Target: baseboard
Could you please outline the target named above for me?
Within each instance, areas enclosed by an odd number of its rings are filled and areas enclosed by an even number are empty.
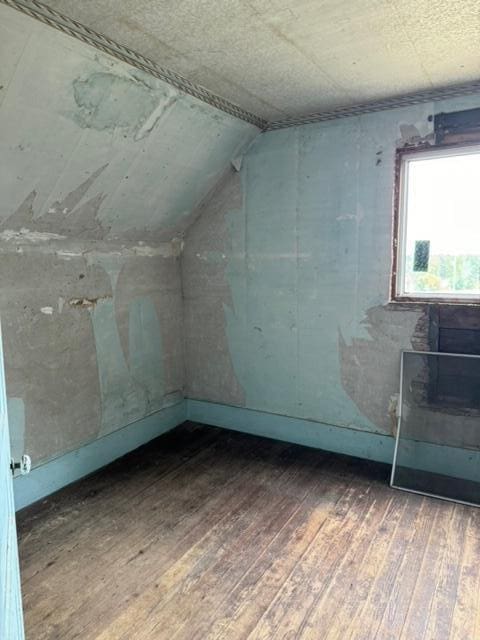
[[[309,420],[227,405],[218,404],[199,400],[187,399],[187,416],[189,420],[195,421],[283,441],[386,463],[391,463],[393,457],[394,443],[393,437],[365,431],[349,429]]]
[[[161,410],[147,417],[128,425],[72,451],[32,469],[29,475],[15,477],[13,482],[16,510],[19,510],[41,499],[104,466],[133,450],[179,425],[186,420],[186,401],[181,402]]]
[[[393,458],[394,439],[390,436],[331,425],[324,423],[238,407],[197,400],[188,399],[158,412],[52,460],[33,469],[29,475],[16,477],[13,481],[16,511],[21,509],[76,481],[179,425],[187,419],[205,424],[234,430],[274,439],[390,464]],[[416,442],[415,447],[415,464],[412,456],[411,466],[436,473],[441,469],[444,474],[480,482],[480,452],[450,447]]]
[[[226,405],[197,400],[187,399],[187,416],[189,420],[270,438],[294,443],[389,464],[393,463],[394,437],[386,435],[331,425],[319,422]],[[410,450],[402,449],[402,464],[421,470],[480,482],[480,452],[459,448],[412,441]]]

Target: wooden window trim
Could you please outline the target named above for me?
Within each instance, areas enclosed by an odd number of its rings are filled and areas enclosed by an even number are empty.
[[[398,252],[401,217],[400,209],[402,166],[404,156],[424,153],[428,151],[457,149],[463,149],[470,146],[474,147],[480,145],[480,134],[476,133],[469,136],[462,136],[462,139],[453,141],[447,137],[443,144],[431,144],[427,142],[419,145],[402,147],[396,149],[394,180],[393,207],[392,259],[390,286],[390,303],[395,304],[399,303],[434,304],[450,304],[468,306],[480,306],[480,295],[475,298],[455,297],[449,296],[444,297],[438,296],[407,296],[397,293]]]

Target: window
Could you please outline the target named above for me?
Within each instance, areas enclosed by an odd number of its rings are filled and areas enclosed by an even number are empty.
[[[458,300],[469,302],[480,299],[480,145],[400,152],[400,173],[398,201],[398,224],[394,262],[394,291],[396,299]]]

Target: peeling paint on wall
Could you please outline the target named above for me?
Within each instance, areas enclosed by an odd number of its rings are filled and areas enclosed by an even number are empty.
[[[131,303],[129,309],[129,322],[128,361],[131,374],[133,378],[141,387],[144,392],[146,403],[145,412],[150,413],[162,406],[165,393],[164,354],[161,331],[159,320],[154,304],[150,298],[138,298]]]
[[[178,92],[161,81],[1,5],[2,49],[11,52],[0,70],[2,89],[0,93],[0,152],[4,162],[0,176],[0,304],[4,332],[8,394],[24,402],[25,448],[36,464],[80,446],[182,398],[185,376],[182,334],[183,318],[179,259],[184,233],[194,210],[249,141],[258,134],[258,129]]]
[[[429,349],[429,317],[425,307],[389,305],[395,147],[431,139],[432,125],[429,116],[437,110],[465,109],[465,98],[440,105],[426,104],[267,133],[256,140],[243,160],[240,171],[243,196],[240,210],[226,194],[217,194],[206,206],[202,219],[187,233],[183,272],[185,292],[196,287],[196,299],[208,295],[208,309],[186,302],[186,344],[195,343],[204,361],[215,353],[215,364],[209,365],[209,376],[216,380],[229,375],[229,362],[233,363],[236,384],[244,390],[244,407],[341,426],[392,434],[395,421],[395,398],[399,388],[400,349]],[[212,399],[207,378],[198,366],[192,367],[189,355],[187,378],[196,399],[232,404],[228,391]],[[225,236],[216,210],[220,209],[229,233]],[[228,287],[215,286],[220,273],[227,279]],[[209,348],[218,339],[222,356]],[[220,308],[225,312],[222,323],[216,318]],[[197,227],[208,229],[209,235],[197,233]],[[480,96],[470,97],[467,103],[480,102]],[[221,337],[224,331],[228,338],[226,349]]]
[[[20,460],[22,455],[25,453],[25,406],[22,398],[10,397],[7,404],[9,423],[10,441],[11,457],[15,460]]]
[[[386,433],[393,433],[396,423],[392,416],[392,399],[399,390],[400,349],[415,349],[421,346],[428,350],[428,335],[425,331],[426,327],[425,319],[426,311],[414,307],[399,309],[389,307],[377,306],[367,310],[363,325],[367,330],[368,338],[352,338],[348,345],[339,329],[338,341],[341,372],[341,383],[347,393],[363,414],[368,416],[372,423]]]
[[[7,88],[2,94],[0,121],[2,132],[0,145],[7,169],[0,173],[0,221],[10,216],[22,201],[35,198],[36,218],[52,224],[65,224],[82,215],[85,219],[71,233],[87,230],[85,237],[92,239],[107,236],[132,242],[148,239],[150,243],[169,240],[183,230],[184,221],[221,176],[229,164],[258,133],[258,129],[179,92],[160,80],[78,42],[73,47],[71,39],[2,5],[0,11],[3,44],[6,50],[18,51],[19,23],[30,36],[23,44],[22,64],[8,64],[2,68],[2,83]],[[92,184],[84,183],[93,200],[77,202],[75,216],[68,215],[74,207],[65,199],[69,193],[74,198],[77,188],[91,176],[95,181],[95,192]],[[32,229],[30,216],[23,222],[2,229]],[[103,231],[97,228],[94,219],[103,227]],[[47,232],[60,233],[58,228]]]
[[[128,424],[142,416],[142,410],[145,406],[144,398],[139,397],[134,382],[131,378],[120,345],[115,315],[115,307],[113,297],[119,273],[122,267],[122,260],[120,256],[112,254],[98,259],[109,278],[112,294],[108,296],[102,296],[95,305],[89,305],[91,316],[96,348],[96,357],[98,366],[101,396],[101,423],[99,435],[103,435],[117,429],[119,424]]]
[[[72,287],[79,291],[96,291],[98,296],[110,293],[110,284],[103,271],[95,266],[89,267],[81,256],[66,262],[53,254],[33,253],[0,253],[0,312],[2,319],[6,365],[7,391],[9,397],[21,398],[24,405],[25,431],[25,452],[30,455],[35,464],[61,452],[71,450],[97,436],[100,418],[100,397],[94,338],[90,317],[67,306],[59,313],[55,312],[59,298],[70,299]],[[78,280],[78,273],[86,274],[84,279]]]
[[[99,301],[111,296],[104,296],[100,297],[89,298],[85,297],[81,298],[73,298],[68,301],[68,304],[72,307],[79,309],[91,309],[95,307]]]
[[[15,244],[27,242],[31,243],[46,242],[53,240],[61,240],[67,237],[56,233],[33,231],[23,227],[18,230],[6,229],[0,233],[0,239],[9,242],[14,242]]]
[[[60,201],[56,201],[49,206],[47,213],[41,216],[35,216],[34,207],[37,192],[33,189],[12,215],[0,223],[0,238],[7,240],[27,240],[34,242],[62,239],[68,237],[73,237],[81,239],[103,239],[110,229],[104,227],[98,218],[98,212],[106,194],[97,194],[81,204],[82,200],[97,179],[109,165],[105,164],[92,173],[89,177],[69,193]]]
[[[129,424],[145,414],[146,401],[143,391],[137,388],[130,374],[121,349],[115,322],[114,305],[113,300],[103,299],[92,309],[92,319],[96,348],[96,357],[98,363],[102,406],[100,436],[117,429],[119,424]]]
[[[166,85],[163,90],[148,84],[147,78],[141,79],[132,74],[121,76],[110,72],[98,71],[90,74],[84,79],[78,78],[73,81],[73,91],[74,99],[78,109],[72,112],[73,119],[83,128],[91,128],[101,131],[122,129],[134,135],[135,140],[140,140],[149,135],[162,116],[176,101],[178,94],[171,88]]]
[[[179,312],[180,290],[179,281],[165,279],[165,285],[160,285],[162,273],[178,272],[178,265],[169,265],[163,258],[158,258],[153,270],[145,264],[145,258],[110,255],[103,257],[100,261],[111,281],[113,296],[104,296],[87,305],[92,319],[100,381],[102,412],[100,435],[104,435],[117,428],[157,411],[176,398],[166,398],[182,391],[183,379],[166,380],[165,370],[172,369],[171,358],[183,358],[183,354],[177,352],[177,342],[181,342],[181,323],[176,316],[166,317],[167,327],[162,330],[158,310],[167,306]],[[162,331],[167,337],[167,350],[163,345]],[[128,271],[137,274],[137,278],[129,277]],[[127,267],[133,261],[137,268]],[[160,282],[154,281],[155,272]],[[142,298],[143,291],[149,295]],[[183,361],[180,366],[183,374]]]
[[[188,238],[182,258],[182,270],[185,330],[185,354],[188,365],[186,387],[188,397],[241,406],[245,405],[245,393],[234,371],[228,343],[224,309],[234,306],[226,274],[227,260],[234,250],[230,245],[225,210],[232,211],[232,215],[241,218],[243,206],[241,185],[238,173],[231,172],[223,183],[217,189],[212,200],[199,211],[197,219],[189,231]]]
[[[131,365],[135,360],[137,370],[140,362],[139,352],[145,351],[145,378],[141,376],[137,379],[148,388],[152,406],[163,406],[173,400],[183,390],[185,378],[183,343],[183,311],[180,267],[178,259],[166,260],[158,256],[147,260],[135,256],[125,260],[118,276],[115,298],[115,314],[120,342],[125,360]],[[160,404],[159,390],[163,387],[165,397]],[[160,370],[160,353],[163,353],[163,371]],[[135,344],[135,357],[130,346],[132,340]],[[146,353],[148,343],[151,344],[150,353]],[[139,334],[141,328],[143,333]]]

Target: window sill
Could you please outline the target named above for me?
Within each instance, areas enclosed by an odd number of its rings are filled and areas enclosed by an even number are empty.
[[[413,306],[416,305],[449,305],[475,307],[480,307],[480,298],[455,298],[445,297],[447,298],[437,297],[433,298],[429,297],[421,297],[397,296],[388,302],[388,306],[394,308],[403,305]]]

